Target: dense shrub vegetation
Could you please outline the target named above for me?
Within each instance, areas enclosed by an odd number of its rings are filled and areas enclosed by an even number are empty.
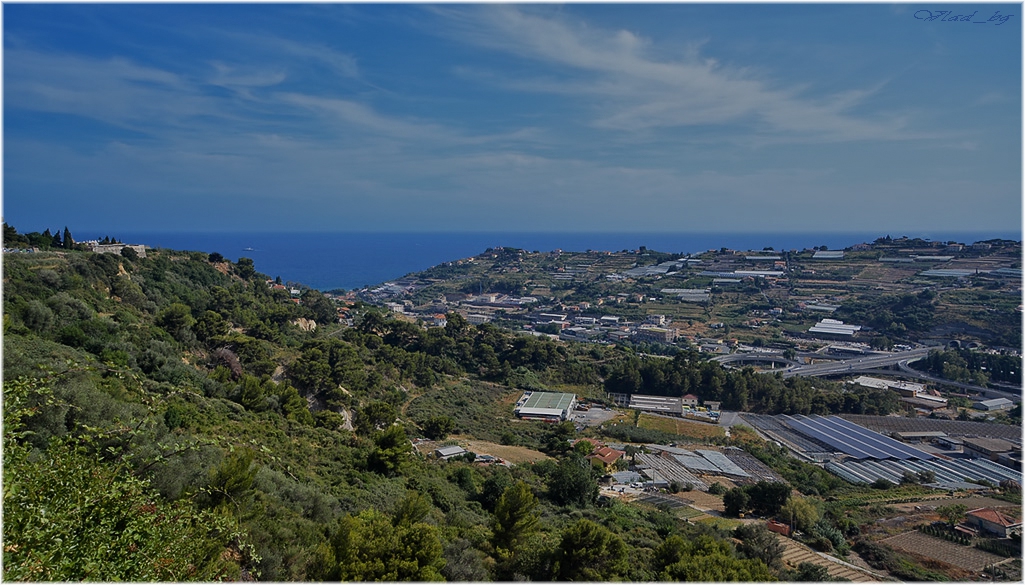
[[[642,358],[631,354],[611,366],[603,384],[607,392],[632,394],[639,393],[669,396],[681,396],[692,392],[704,400],[722,401],[722,409],[770,414],[888,414],[899,409],[899,397],[894,391],[857,387],[848,392],[841,392],[839,386],[825,381],[794,377],[785,380],[780,376],[761,375],[750,368],[739,370],[726,370],[717,363],[704,360],[694,351],[677,353],[673,359]]]
[[[428,330],[386,318],[376,308],[355,304],[356,327],[339,326],[332,302],[313,290],[303,293],[301,305],[269,285],[246,258],[232,262],[219,255],[154,249],[145,254],[96,254],[60,245],[50,236],[49,252],[5,254],[4,319],[4,578],[24,580],[351,580],[630,579],[774,579],[776,572],[738,552],[725,530],[687,524],[667,512],[607,502],[598,507],[597,469],[568,446],[573,428],[511,421],[508,400],[524,388],[597,388],[625,354],[609,348],[577,348],[468,323],[452,314],[445,328]],[[508,468],[475,466],[465,461],[431,462],[415,453],[409,438],[442,438],[453,433],[542,448],[556,459]],[[300,319],[316,321],[318,328],[299,327]],[[22,241],[10,228],[8,242]]]
[[[1022,379],[1022,360],[1020,356],[981,352],[964,349],[953,349],[944,351],[934,350],[924,359],[914,363],[914,367],[920,368],[941,377],[960,382],[970,382],[984,386],[989,380],[1014,384],[1020,384]]]

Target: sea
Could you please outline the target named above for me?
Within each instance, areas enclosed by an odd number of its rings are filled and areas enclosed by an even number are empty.
[[[947,242],[970,243],[997,238],[1021,241],[1021,233],[772,233],[556,233],[544,232],[380,233],[139,233],[75,234],[76,240],[101,239],[107,235],[129,244],[144,244],[151,247],[219,253],[234,262],[243,257],[252,258],[257,272],[324,291],[358,289],[383,283],[447,262],[477,255],[489,248],[510,247],[533,251],[611,251],[636,250],[643,246],[650,250],[683,255],[727,248],[737,250],[801,250],[825,246],[829,249],[840,249],[889,235],[894,238],[905,236]]]

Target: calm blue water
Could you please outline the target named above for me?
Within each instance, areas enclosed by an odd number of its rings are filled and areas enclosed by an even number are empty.
[[[825,245],[832,249],[840,249],[861,242],[870,242],[886,233],[818,234],[757,234],[735,233],[707,234],[569,233],[181,233],[111,233],[122,241],[172,249],[217,252],[234,261],[241,257],[251,257],[259,272],[323,290],[359,288],[384,282],[446,262],[479,254],[489,247],[505,246],[540,251],[632,250],[644,246],[651,250],[673,253],[694,253],[725,247],[738,250],[785,249],[802,249]],[[892,237],[906,236],[967,243],[994,238],[1021,240],[1021,233],[952,234],[890,233]],[[74,234],[80,240],[103,237],[108,234],[84,234]]]

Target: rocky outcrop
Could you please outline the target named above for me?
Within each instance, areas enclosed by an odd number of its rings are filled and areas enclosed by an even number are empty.
[[[299,318],[290,322],[304,331],[310,332],[316,330],[316,324],[314,320],[303,318]]]
[[[233,351],[226,347],[223,347],[216,350],[213,354],[214,357],[227,365],[231,372],[233,379],[239,379],[244,373],[238,357]]]

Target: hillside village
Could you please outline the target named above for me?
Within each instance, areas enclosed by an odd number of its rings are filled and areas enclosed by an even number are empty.
[[[885,238],[839,250],[738,251],[723,249],[681,256],[646,250],[572,253],[559,250],[545,253],[500,248],[346,295],[383,305],[397,317],[429,327],[444,327],[451,311],[473,324],[491,323],[512,330],[562,341],[627,345],[645,353],[668,355],[684,349],[700,351],[727,365],[782,372],[786,375],[821,375],[802,368],[816,364],[838,364],[828,375],[845,374],[850,382],[894,388],[911,411],[924,415],[957,417],[933,384],[926,388],[929,376],[903,365],[905,381],[878,380],[858,374],[894,366],[905,357],[911,362],[923,358],[925,349],[964,348],[1006,356],[1020,356],[1021,245],[1013,241],[964,243]],[[1000,391],[1020,389],[1020,375],[1007,384],[992,378],[982,383],[944,387],[957,397],[987,404],[970,415],[981,418],[1010,399]],[[863,358],[892,356],[892,364]]]
[[[396,313],[417,319],[428,325],[442,326],[445,313],[456,311],[472,323],[493,322],[520,329],[591,342],[633,341],[697,346],[705,352],[726,353],[758,347],[817,347],[834,342],[850,342],[856,347],[888,349],[903,342],[935,345],[956,340],[1017,352],[1020,329],[996,315],[1020,315],[1021,247],[1018,242],[1000,241],[966,244],[885,238],[843,250],[739,251],[724,249],[683,257],[642,249],[618,252],[533,252],[499,248],[358,292],[360,298],[384,304]],[[872,327],[869,323],[837,320],[837,316],[865,317],[855,310],[858,305],[901,295],[926,293],[937,298],[935,323],[890,323],[888,328]],[[986,300],[969,314],[966,306],[974,295]]]

